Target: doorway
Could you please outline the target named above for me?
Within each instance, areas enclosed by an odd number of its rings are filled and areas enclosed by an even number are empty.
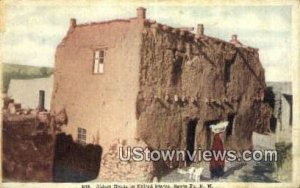
[[[194,151],[195,143],[195,134],[196,130],[197,120],[195,119],[196,120],[192,120],[188,122],[187,127],[187,142],[186,140],[187,146],[187,153],[188,151],[191,157]],[[192,160],[191,160],[188,156],[186,157],[187,165],[189,165],[194,161]]]
[[[227,119],[228,123],[228,125],[226,129],[226,138],[228,138],[232,135],[233,129],[234,119],[235,115],[233,114],[229,114]]]

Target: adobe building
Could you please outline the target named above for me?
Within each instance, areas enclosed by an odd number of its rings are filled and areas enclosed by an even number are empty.
[[[25,79],[12,79],[10,82],[7,95],[18,103],[21,103],[23,108],[29,108],[34,109],[38,107],[41,92],[43,92],[44,98],[44,107],[49,110],[50,108],[50,103],[52,95],[53,85],[53,76],[50,76],[45,78]]]
[[[66,36],[57,47],[55,59],[54,85],[51,108],[53,114],[65,109],[68,119],[68,124],[62,126],[62,130],[72,135],[74,139],[82,143],[99,143],[103,148],[105,153],[109,151],[112,144],[124,140],[130,143],[140,140],[152,149],[186,149],[191,151],[198,148],[209,149],[213,138],[209,125],[225,120],[229,121],[229,125],[223,136],[226,148],[241,150],[252,148],[252,133],[255,129],[261,132],[269,129],[269,124],[267,112],[268,108],[263,102],[265,85],[264,70],[259,59],[258,49],[244,46],[234,36],[232,41],[228,42],[208,36],[205,32],[203,24],[198,24],[195,34],[188,28],[174,28],[146,18],[146,10],[142,8],[137,8],[137,17],[85,24],[77,24],[75,19],[71,19],[70,26]],[[105,165],[101,163],[100,171],[105,171]],[[178,164],[166,165],[170,167],[178,166]],[[111,179],[115,180],[113,175],[109,175]]]
[[[293,101],[292,86],[291,82],[269,82],[268,81],[267,86],[268,95],[265,97],[269,99],[269,100],[273,109],[273,113],[271,119],[270,127],[272,132],[275,133],[276,137],[276,142],[284,142],[291,143],[292,141],[292,130]]]

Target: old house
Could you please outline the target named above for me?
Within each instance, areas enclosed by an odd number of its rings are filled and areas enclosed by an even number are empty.
[[[268,82],[267,85],[267,91],[269,91],[269,96],[271,101],[271,105],[273,108],[273,112],[270,126],[273,133],[275,133],[276,137],[276,142],[280,142],[283,141],[288,142],[292,142],[292,128],[293,102],[292,87],[290,82]]]
[[[261,135],[256,133],[253,135],[255,139],[254,138],[255,143],[253,143],[259,147],[262,147],[266,149],[275,148],[276,143],[284,142],[288,143],[292,143],[292,136],[293,102],[292,86],[291,82],[267,82],[267,86],[266,91],[265,98],[264,100],[268,102],[272,108],[270,120],[270,129],[267,134]]]
[[[260,127],[267,127],[261,112],[266,106],[263,102],[265,85],[264,70],[259,60],[258,48],[245,47],[208,36],[204,31],[204,26],[200,23],[194,33],[185,28],[174,28],[146,18],[146,10],[142,8],[137,8],[137,17],[131,18],[83,24],[77,24],[75,19],[71,19],[70,26],[66,36],[57,47],[55,61],[54,85],[51,108],[53,114],[65,108],[69,122],[61,128],[82,143],[99,143],[103,148],[105,153],[116,140],[141,140],[149,147],[153,149],[165,149],[169,148],[193,150],[197,148],[210,149],[212,136],[209,126],[221,121],[228,120],[229,124],[224,137],[226,147],[240,150],[252,148],[252,132],[257,129],[264,130]],[[102,165],[100,171],[104,170]]]
[[[49,77],[42,78],[26,79],[12,79],[10,82],[7,95],[15,100],[16,102],[21,103],[23,108],[29,108],[33,109],[38,108],[40,95],[42,94],[44,99],[44,108],[48,109],[49,111],[50,107],[50,103],[52,94],[53,84],[53,76],[49,76]]]

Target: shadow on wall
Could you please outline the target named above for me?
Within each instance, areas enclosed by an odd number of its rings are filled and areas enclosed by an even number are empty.
[[[53,182],[82,182],[92,180],[97,178],[100,168],[102,149],[99,145],[91,145],[93,144],[83,145],[79,144],[73,141],[72,137],[63,133],[57,135],[55,145],[55,149],[53,169]]]
[[[266,103],[270,105],[272,108],[274,112],[275,106],[275,93],[273,91],[273,87],[267,87],[265,90],[264,97],[265,95],[264,99],[264,103]],[[275,114],[273,112],[270,120],[270,128],[273,133],[275,133],[276,129],[277,122],[277,118],[273,115]]]
[[[275,93],[273,91],[273,87],[267,87],[265,90],[264,96],[265,94],[264,101],[264,102],[270,104],[270,105],[274,110],[275,104]]]

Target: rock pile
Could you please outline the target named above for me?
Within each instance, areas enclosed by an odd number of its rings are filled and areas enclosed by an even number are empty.
[[[131,159],[127,161],[121,161],[119,155],[119,147],[123,147],[123,155],[127,157],[127,147],[132,146],[132,145],[144,148],[147,147],[146,144],[141,141],[134,141],[137,143],[132,144],[128,144],[124,139],[122,142],[118,141],[114,142],[103,156],[101,165],[100,169],[100,177],[101,181],[115,181],[119,182],[122,181],[148,182],[153,181],[154,177],[154,170],[152,162],[140,161],[134,161]]]

